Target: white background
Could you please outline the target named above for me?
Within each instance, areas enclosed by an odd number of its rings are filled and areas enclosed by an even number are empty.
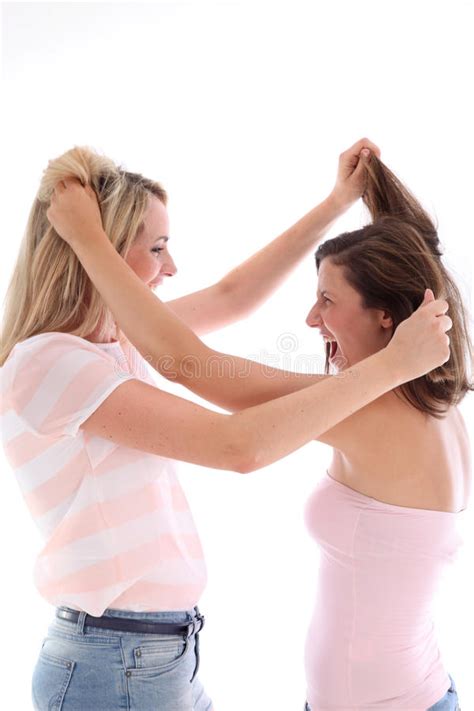
[[[210,284],[281,232],[327,195],[334,183],[339,153],[365,135],[381,147],[382,158],[437,218],[446,257],[471,309],[473,247],[472,209],[473,113],[469,106],[473,3],[469,2],[359,2],[207,3],[7,3],[3,5],[4,115],[2,177],[2,299],[39,181],[48,161],[75,145],[91,145],[127,168],[163,182],[170,195],[171,247],[179,274],[158,293],[165,301]],[[200,607],[209,620],[202,636],[202,678],[219,711],[301,710],[304,701],[303,642],[313,602],[318,555],[301,520],[304,502],[331,459],[330,449],[314,442],[273,466],[247,476],[180,465],[182,479],[202,537],[209,569],[209,584]],[[2,688],[3,707],[17,711],[30,708],[30,679],[42,639],[55,611],[37,594],[32,581],[33,563],[42,545],[2,453],[0,485],[2,533],[1,668],[8,677]],[[316,288],[314,260],[310,257],[295,271],[280,292],[248,320],[204,339],[220,350],[262,360],[279,353],[279,367],[292,367],[297,354],[323,354],[322,341],[303,324]],[[438,632],[443,659],[456,682],[463,710],[474,708],[472,669],[473,530],[468,515],[465,552],[439,594]],[[334,226],[328,236],[361,226],[369,219],[359,203]],[[291,334],[296,349],[282,357],[281,334]],[[461,404],[462,413],[473,424],[472,395]]]

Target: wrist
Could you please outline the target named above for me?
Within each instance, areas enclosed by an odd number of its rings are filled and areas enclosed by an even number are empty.
[[[352,205],[355,201],[353,200],[351,201],[344,197],[333,191],[328,196],[326,199],[327,203],[335,213],[337,216],[341,215],[347,211]]]
[[[395,381],[392,387],[394,388],[399,386],[406,382],[410,379],[410,375],[405,372],[404,367],[404,359],[402,354],[394,341],[392,339],[388,344],[388,345],[379,351],[385,369]]]
[[[80,253],[88,252],[93,248],[105,244],[112,246],[108,237],[104,230],[101,228],[95,228],[87,232],[87,236],[83,233],[68,240],[70,246],[79,257]]]

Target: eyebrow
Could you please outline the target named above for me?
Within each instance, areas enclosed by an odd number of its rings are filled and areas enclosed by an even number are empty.
[[[324,289],[325,290],[319,291],[319,289],[317,290],[321,295],[325,296],[323,295],[327,294],[331,296],[333,295],[332,293]]]
[[[155,239],[155,242],[162,240],[165,240],[167,243],[169,240],[169,236],[160,236]]]

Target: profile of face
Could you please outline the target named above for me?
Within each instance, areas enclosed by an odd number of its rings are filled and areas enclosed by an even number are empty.
[[[152,289],[162,284],[164,278],[176,275],[177,269],[168,249],[169,229],[169,220],[166,206],[156,197],[150,195],[147,208],[144,216],[143,225],[132,244],[125,260],[142,281]]]
[[[320,330],[325,342],[331,341],[330,362],[334,369],[338,371],[344,370],[380,350],[388,344],[393,334],[393,321],[388,312],[380,309],[362,307],[362,298],[358,291],[348,282],[344,275],[344,267],[334,264],[330,257],[326,257],[320,262],[318,278],[317,300],[306,318],[307,325]]]
[[[143,224],[129,249],[125,261],[143,282],[153,289],[162,284],[164,278],[175,275],[177,270],[168,248],[169,230],[169,220],[166,206],[156,197],[150,195],[143,219]],[[99,336],[100,329],[99,326],[84,338],[96,343],[103,343],[103,336]],[[118,336],[116,323],[113,332],[109,334],[107,342],[114,342]],[[100,342],[96,339],[100,337]]]

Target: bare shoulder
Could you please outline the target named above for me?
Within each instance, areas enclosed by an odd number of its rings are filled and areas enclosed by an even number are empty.
[[[391,429],[395,422],[399,422],[402,415],[414,409],[404,402],[400,398],[394,391],[390,391],[363,407],[317,438],[317,440],[327,444],[347,454],[353,453],[360,449],[362,443],[369,438],[372,439],[387,435],[387,425]]]
[[[463,439],[466,444],[469,444],[469,435],[466,422],[459,408],[460,407],[452,407],[450,411],[452,412],[453,421],[454,421],[459,430],[460,435]]]

